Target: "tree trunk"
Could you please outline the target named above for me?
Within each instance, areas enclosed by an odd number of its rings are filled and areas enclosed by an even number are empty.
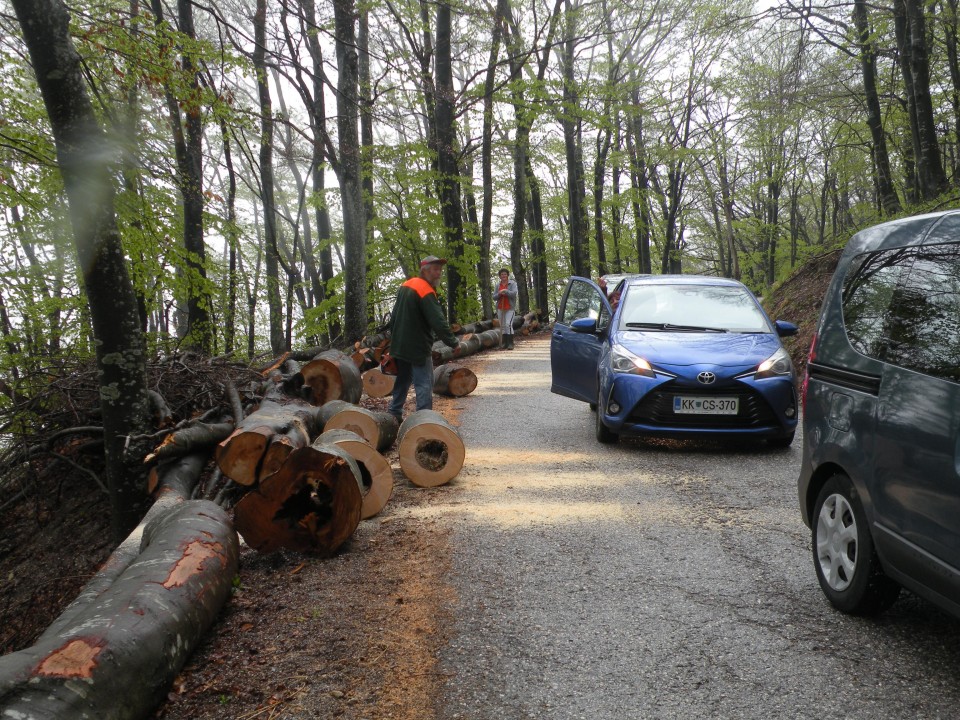
[[[900,212],[900,205],[893,182],[882,119],[882,112],[877,88],[876,69],[876,53],[873,45],[865,0],[854,0],[853,17],[857,32],[866,106],[866,118],[873,143],[873,153],[876,170],[876,183],[881,206],[885,214],[892,215]]]
[[[143,340],[140,328],[137,300],[129,275],[115,215],[112,176],[115,153],[98,123],[87,93],[80,59],[69,36],[69,16],[65,5],[55,0],[17,0],[13,4],[20,23],[52,127],[60,169],[69,203],[75,245],[95,338],[104,431],[107,485],[110,491],[113,535],[118,541],[141,519],[145,497],[139,478],[124,462],[126,438],[139,433],[146,424],[148,403]]]
[[[916,108],[920,153],[917,158],[918,177],[925,199],[934,199],[947,189],[947,182],[943,167],[940,153],[930,87],[930,76],[928,42],[926,27],[926,3],[921,0],[905,0],[909,30],[909,41],[911,45],[910,60]]]
[[[362,436],[348,429],[335,428],[326,431],[317,438],[317,443],[335,445],[349,453],[357,463],[361,474],[361,481],[363,488],[363,499],[360,512],[360,519],[371,518],[381,511],[391,496],[393,487],[393,470],[385,458]]]
[[[351,536],[359,524],[363,492],[360,469],[348,452],[334,445],[315,442],[310,446],[293,451],[279,470],[241,498],[235,507],[235,519],[237,530],[249,546],[266,554],[282,548],[326,557],[332,555]]]
[[[209,501],[188,501],[190,486],[199,475],[207,454],[201,453],[168,466],[160,496],[141,523],[114,552],[77,598],[31,647],[0,658],[0,714],[4,717],[37,718],[108,718],[112,720],[138,720],[148,716],[168,692],[176,676],[207,631],[230,595],[238,564],[239,545],[226,512]]]
[[[454,96],[451,49],[451,8],[449,3],[442,1],[437,4],[436,52],[436,85],[435,122],[438,150],[440,200],[444,224],[445,243],[450,262],[446,265],[447,288],[447,314],[450,322],[456,322],[459,309],[465,298],[461,274],[464,251],[464,235],[459,172],[455,151],[454,110]]]
[[[576,28],[575,17],[570,0],[566,0],[565,28],[562,59],[563,77],[563,103],[560,117],[565,142],[571,263],[571,274],[589,278],[591,274],[590,265],[588,227],[585,203],[585,186],[582,151],[582,140],[580,132],[579,99],[574,73],[576,39]]]
[[[269,324],[271,348],[274,355],[279,355],[284,349],[283,310],[280,293],[279,254],[274,193],[273,153],[274,127],[271,98],[269,88],[266,61],[266,0],[257,0],[254,18],[255,44],[252,60],[256,72],[261,124],[260,148],[259,152],[261,196],[264,226],[265,281],[269,311]]]
[[[240,485],[253,486],[262,476],[261,470],[267,453],[273,446],[275,437],[287,438],[276,442],[291,445],[290,450],[295,450],[298,439],[314,437],[321,427],[318,418],[319,408],[299,400],[292,400],[285,404],[267,400],[256,410],[241,421],[231,435],[218,445],[216,455],[217,463],[224,475]],[[283,453],[282,449],[274,448],[273,453]]]
[[[365,394],[372,398],[382,398],[392,394],[393,389],[395,382],[395,376],[387,375],[383,373],[379,367],[375,367],[361,374]]]
[[[309,389],[309,401],[316,405],[322,405],[332,400],[342,400],[354,404],[360,401],[363,387],[359,371],[350,357],[337,350],[332,350],[321,353],[303,367],[298,374],[296,382]]]
[[[347,339],[352,341],[363,336],[367,329],[367,283],[366,226],[362,193],[362,177],[361,154],[358,133],[359,93],[359,60],[356,43],[356,8],[353,0],[334,0],[335,37],[338,71],[337,94],[337,121],[339,145],[338,179],[340,183],[345,253],[345,290],[344,331]]]
[[[398,436],[399,462],[404,475],[417,487],[434,487],[447,483],[461,471],[465,456],[465,448],[461,437],[456,429],[440,414],[432,410],[420,410],[407,417],[400,427]]]
[[[475,373],[468,368],[445,364],[434,369],[434,392],[451,397],[462,397],[468,395],[476,389],[478,381]]]
[[[386,412],[376,412],[359,406],[345,403],[334,408],[328,413],[327,408],[336,404],[329,403],[324,406],[322,416],[325,421],[323,427],[324,432],[332,430],[346,430],[357,434],[367,442],[379,452],[383,452],[394,444],[398,432],[398,423],[395,417]]]

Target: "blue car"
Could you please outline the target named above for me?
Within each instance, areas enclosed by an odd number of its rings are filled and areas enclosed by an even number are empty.
[[[551,337],[552,392],[586,402],[596,409],[596,438],[602,443],[616,442],[620,436],[697,437],[745,436],[765,439],[771,445],[785,447],[792,443],[798,419],[795,371],[779,337],[796,334],[797,326],[783,321],[771,322],[752,292],[736,280],[692,275],[627,276],[607,295],[591,279],[570,277]]]

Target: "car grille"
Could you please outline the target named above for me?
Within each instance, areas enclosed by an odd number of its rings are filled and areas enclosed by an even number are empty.
[[[721,388],[703,389],[691,387],[681,387],[672,382],[662,385],[645,396],[627,418],[627,422],[672,428],[739,429],[768,427],[780,424],[765,398],[750,387],[738,384]],[[682,414],[673,412],[673,397],[679,395],[703,397],[740,397],[738,415]]]

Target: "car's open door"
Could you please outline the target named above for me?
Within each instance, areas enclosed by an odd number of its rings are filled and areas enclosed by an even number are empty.
[[[586,278],[574,276],[569,280],[552,333],[551,350],[552,392],[591,403],[597,401],[597,366],[603,342],[612,313],[611,307],[604,293],[597,284]]]

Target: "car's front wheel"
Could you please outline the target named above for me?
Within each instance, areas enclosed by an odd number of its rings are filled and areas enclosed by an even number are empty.
[[[620,437],[611,430],[602,422],[603,406],[598,400],[596,405],[595,420],[595,428],[596,438],[600,443],[607,444],[616,443]]]
[[[847,613],[866,615],[877,613],[889,607],[899,595],[900,587],[883,573],[859,496],[851,481],[846,475],[838,474],[830,478],[820,492],[814,508],[812,528],[813,559],[819,583],[823,592],[836,608]]]

